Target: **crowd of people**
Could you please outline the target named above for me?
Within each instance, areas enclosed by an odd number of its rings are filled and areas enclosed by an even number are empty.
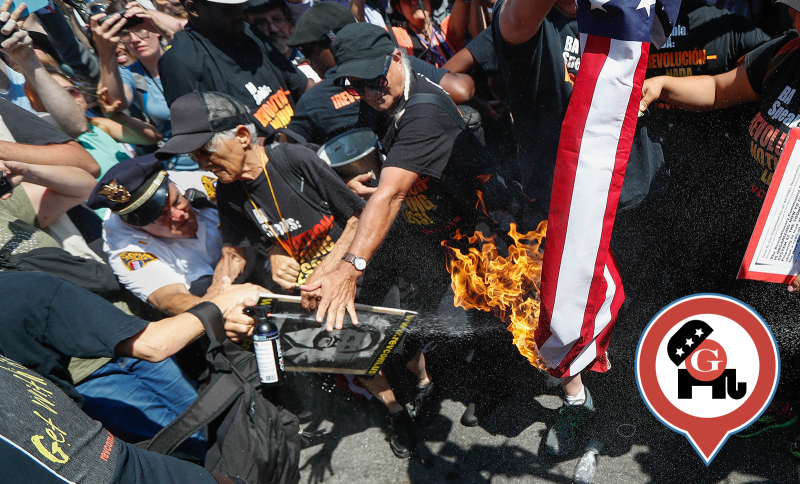
[[[63,479],[91,476],[92,482],[244,482],[132,446],[150,439],[190,407],[204,387],[205,361],[190,357],[214,320],[232,343],[251,339],[255,321],[243,311],[265,293],[301,296],[302,305],[328,331],[341,330],[348,319],[357,325],[356,303],[414,311],[441,324],[475,324],[470,312],[455,306],[444,241],[479,230],[505,243],[512,223],[523,233],[547,219],[560,133],[582,60],[575,0],[334,0],[137,0],[55,0],[33,13],[22,3],[6,0],[0,11],[0,169],[6,190],[0,201],[0,376],[4,392],[0,430],[0,472],[3,482],[23,482],[44,467]],[[642,254],[668,300],[703,291],[732,295],[753,306],[773,328],[787,368],[793,368],[799,281],[787,288],[735,278],[789,130],[800,121],[800,39],[800,0],[684,0],[670,39],[662,49],[651,48],[637,127],[618,207],[678,246],[674,251],[646,247]],[[403,337],[382,371],[356,381],[387,408],[390,450],[401,459],[413,455],[416,429],[437,417],[441,374],[428,371],[426,352],[443,341],[422,328]],[[547,453],[569,456],[598,405],[578,373],[559,380],[565,400],[544,442]],[[492,411],[492,376],[516,350],[498,320],[498,341],[486,345],[464,340],[469,362],[484,361],[460,423],[474,427]],[[335,171],[316,149],[348,132],[367,129],[376,135],[377,168],[356,174]],[[796,422],[793,387],[785,385],[767,412],[740,436],[748,437]],[[184,440],[177,452],[191,462],[203,464],[210,436],[201,431]],[[408,371],[411,388],[398,393],[396,374]],[[63,447],[66,428],[75,446]],[[800,438],[790,450],[800,458]]]

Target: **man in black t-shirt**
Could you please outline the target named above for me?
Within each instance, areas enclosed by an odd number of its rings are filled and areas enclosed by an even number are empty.
[[[98,296],[54,276],[37,272],[0,272],[0,305],[3,309],[3,316],[0,320],[0,354],[12,359],[46,378],[57,386],[88,413],[101,416],[99,420],[121,437],[135,442],[151,438],[187,407],[196,396],[196,392],[177,367],[170,357],[205,333],[201,320],[189,312],[155,322],[149,322],[126,314]],[[68,369],[70,358],[96,359],[105,357],[114,359],[96,372],[87,380],[103,387],[105,397],[95,397],[95,393],[82,394],[83,381],[76,389]],[[223,316],[235,312],[241,312],[245,304],[253,304],[262,288],[252,285],[231,287],[227,284],[223,294],[209,301]],[[252,335],[253,325],[227,322],[225,328],[228,335],[246,337]],[[191,439],[187,450],[200,457],[205,453],[204,440],[198,435]]]
[[[6,484],[60,484],[64,482],[107,484],[243,484],[240,478],[213,475],[201,467],[175,458],[139,449],[116,438],[97,421],[90,418],[78,409],[61,389],[16,361],[0,355],[0,386],[3,390],[3,397],[0,401],[0,467],[0,481]]]
[[[283,144],[267,150],[257,143],[253,124],[245,106],[229,96],[219,93],[195,93],[178,98],[171,108],[174,137],[157,152],[159,159],[179,153],[191,153],[203,169],[213,172],[218,178],[217,202],[224,245],[241,249],[242,257],[245,247],[252,247],[270,258],[273,281],[289,292],[309,278],[319,265],[323,272],[339,261],[354,232],[364,202],[348,188],[329,166],[307,147]],[[335,243],[342,237],[344,244]]]
[[[330,50],[331,41],[339,30],[348,24],[355,23],[355,19],[348,9],[335,2],[322,2],[311,7],[300,16],[288,45],[299,48],[308,60],[311,66],[323,80],[305,93],[298,103],[289,129],[305,137],[307,141],[317,144],[323,144],[335,136],[358,126],[360,99],[359,95],[351,95],[341,86],[335,85],[334,80],[337,76],[337,66]],[[413,68],[444,88],[449,93],[456,103],[464,103],[470,99],[473,89],[472,79],[466,75],[449,73],[417,58],[409,58]]]
[[[176,34],[170,46],[158,63],[167,103],[171,104],[182,95],[195,91],[214,91],[225,92],[246,105],[256,119],[259,132],[271,140],[275,129],[287,126],[294,113],[294,105],[306,89],[313,84],[258,31],[254,32],[245,24],[241,4],[247,0],[235,0],[219,2],[212,0],[182,0],[190,19],[185,30]]]
[[[175,101],[171,109],[174,137],[157,152],[157,156],[168,158],[177,153],[190,152],[201,168],[212,172],[218,177],[217,200],[224,245],[237,248],[244,257],[244,248],[251,247],[268,254],[273,280],[289,293],[302,284],[314,284],[315,279],[334,270],[342,259],[355,234],[364,203],[313,151],[300,145],[282,144],[266,149],[256,142],[254,130],[245,106],[233,99],[220,93],[191,93]],[[407,417],[407,413],[397,402],[385,374],[381,372],[370,380],[360,378],[363,385],[389,407],[390,412]],[[405,419],[394,423],[390,441],[393,450],[398,457],[410,457],[413,434]]]

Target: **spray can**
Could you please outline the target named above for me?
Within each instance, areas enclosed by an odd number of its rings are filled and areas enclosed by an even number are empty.
[[[244,312],[254,318],[255,324],[253,340],[260,382],[264,386],[275,386],[282,385],[285,380],[284,364],[280,344],[278,327],[271,321],[270,305],[246,308]]]

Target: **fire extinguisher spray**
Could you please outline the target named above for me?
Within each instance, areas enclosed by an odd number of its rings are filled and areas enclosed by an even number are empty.
[[[282,385],[285,380],[284,364],[280,344],[278,327],[272,322],[271,305],[268,300],[262,298],[257,306],[245,309],[245,313],[254,318],[255,324],[253,340],[260,381],[263,386],[275,386]]]

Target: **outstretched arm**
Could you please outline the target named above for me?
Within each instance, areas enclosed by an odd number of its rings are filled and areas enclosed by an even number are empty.
[[[377,191],[372,195],[361,216],[353,241],[346,251],[356,256],[369,260],[381,244],[400,209],[407,193],[418,177],[417,173],[397,167],[387,167],[382,170],[381,179]],[[302,291],[313,292],[321,288],[322,293],[316,316],[317,321],[321,323],[326,320],[326,330],[342,329],[345,313],[349,313],[354,324],[358,323],[355,307],[356,280],[362,275],[351,263],[343,263],[338,265],[336,270],[322,276],[312,284],[301,286]]]
[[[650,104],[657,99],[694,111],[716,110],[752,101],[757,101],[762,98],[751,88],[744,65],[740,65],[732,71],[714,76],[697,76],[680,78],[668,76],[661,76],[645,80],[642,91],[642,99],[640,103],[640,113],[644,112]]]
[[[506,0],[498,17],[499,27],[502,38],[505,42],[511,45],[517,45],[528,41],[537,33],[545,17],[555,3],[555,0]]]

